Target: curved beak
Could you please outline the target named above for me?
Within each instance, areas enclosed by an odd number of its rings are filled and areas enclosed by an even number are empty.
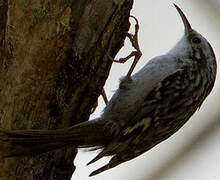
[[[181,17],[182,20],[185,28],[185,34],[190,34],[188,33],[192,30],[191,26],[186,17],[180,8],[175,4],[174,5],[176,8]]]

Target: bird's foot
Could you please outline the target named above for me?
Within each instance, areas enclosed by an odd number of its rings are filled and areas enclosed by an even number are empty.
[[[104,89],[103,87],[101,94],[106,105],[108,104],[108,100]],[[98,98],[97,100],[93,107],[91,111],[91,113],[92,115],[95,111],[98,105]]]
[[[135,28],[135,32],[134,34],[128,33],[126,33],[126,35],[129,39],[131,43],[135,50],[130,53],[129,55],[124,58],[121,58],[117,60],[114,59],[108,55],[109,59],[110,59],[114,62],[120,63],[124,63],[131,58],[134,57],[134,60],[127,74],[127,76],[130,76],[132,73],[137,63],[142,55],[142,53],[139,46],[138,40],[139,24],[139,23],[136,17],[132,16],[129,16],[135,19],[136,23]]]

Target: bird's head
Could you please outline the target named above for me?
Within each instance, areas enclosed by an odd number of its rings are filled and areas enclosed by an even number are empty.
[[[180,8],[175,4],[174,5],[180,15],[184,25],[185,29],[184,35],[183,36],[177,44],[171,49],[170,53],[177,55],[179,54],[182,55],[189,57],[193,60],[200,61],[207,61],[207,63],[215,65],[216,64],[216,60],[215,55],[213,49],[208,41],[199,33],[193,29],[192,28],[189,22],[184,14]]]

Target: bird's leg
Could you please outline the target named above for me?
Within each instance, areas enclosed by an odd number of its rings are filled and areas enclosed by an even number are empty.
[[[126,76],[130,77],[137,63],[142,55],[142,53],[139,46],[138,40],[139,24],[137,18],[133,16],[129,16],[135,19],[136,23],[135,28],[135,32],[134,34],[128,33],[126,33],[126,35],[129,39],[131,43],[135,50],[130,53],[129,55],[124,58],[120,58],[119,60],[112,59],[111,57],[109,58],[113,60],[113,62],[121,63],[124,63],[131,58],[134,57],[134,60]]]
[[[133,17],[136,22],[135,27],[135,33],[133,34],[130,33],[126,33],[126,35],[129,39],[131,43],[135,50],[130,53],[129,55],[124,58],[121,58],[117,60],[114,59],[107,54],[108,57],[114,62],[119,63],[123,63],[127,62],[130,58],[134,57],[134,60],[126,76],[129,77],[130,77],[135,67],[139,60],[142,55],[142,53],[140,49],[138,41],[139,23],[136,17],[132,16],[129,17]],[[108,104],[108,100],[104,89],[103,87],[101,94],[103,98],[106,105]],[[92,110],[92,114],[93,113],[98,105],[98,103],[97,101]]]
[[[103,87],[102,92],[101,94],[106,105],[108,104],[108,100],[104,89]]]
[[[98,99],[97,99],[91,110],[91,114],[93,114],[95,111],[98,105]]]
[[[108,100],[104,89],[103,87],[101,94],[106,105],[108,104]],[[91,114],[94,113],[94,112],[96,109],[98,105],[98,100],[97,100],[93,107],[91,111]]]

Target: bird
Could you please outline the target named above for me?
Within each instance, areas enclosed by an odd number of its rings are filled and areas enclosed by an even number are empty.
[[[132,75],[121,78],[119,87],[104,109],[102,114],[98,118],[85,122],[80,123],[71,127],[63,129],[51,130],[0,130],[0,142],[6,142],[12,144],[15,149],[6,152],[0,158],[6,158],[19,156],[34,155],[50,151],[69,146],[83,148],[99,149],[100,151],[98,155],[87,164],[91,164],[105,156],[110,156],[111,158],[107,164],[92,172],[90,176],[96,175],[137,157],[146,152],[168,138],[179,130],[201,106],[204,101],[213,89],[216,77],[217,66],[215,54],[210,44],[202,35],[192,28],[189,22],[181,9],[175,3],[174,5],[182,20],[185,29],[182,38],[178,41],[174,47],[165,54],[155,57],[150,60],[138,71]]]

